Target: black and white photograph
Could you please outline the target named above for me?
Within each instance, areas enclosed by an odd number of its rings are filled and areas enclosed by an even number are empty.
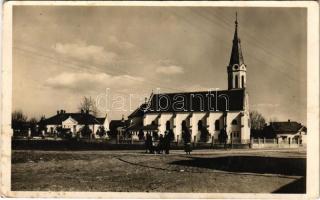
[[[207,4],[169,4],[163,3],[147,5],[139,4],[127,5],[123,3],[109,5],[67,4],[12,5],[12,49],[11,84],[10,117],[10,191],[15,192],[95,192],[127,193],[158,194],[164,193],[181,194],[211,194],[307,194],[307,165],[310,137],[320,134],[315,129],[309,114],[310,83],[308,78],[310,71],[309,40],[308,31],[310,6],[266,6],[218,6]],[[319,113],[319,107],[313,110]],[[318,4],[311,4],[314,9]]]

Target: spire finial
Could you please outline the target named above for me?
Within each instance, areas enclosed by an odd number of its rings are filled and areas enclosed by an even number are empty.
[[[237,16],[237,10],[236,13],[236,18],[235,22],[236,26],[238,25]]]

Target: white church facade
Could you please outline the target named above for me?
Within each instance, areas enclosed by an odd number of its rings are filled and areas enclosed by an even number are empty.
[[[173,131],[175,141],[181,139],[183,126],[187,127],[191,133],[192,139],[201,140],[201,131],[206,130],[210,136],[217,140],[222,132],[227,134],[228,141],[233,140],[237,140],[242,143],[250,143],[250,137],[249,98],[246,88],[246,66],[242,54],[240,42],[238,35],[238,23],[236,19],[235,24],[235,29],[230,60],[227,68],[228,90],[219,90],[176,93],[159,93],[151,94],[150,98],[129,116],[130,124],[127,130],[135,135],[142,131],[145,133],[150,132],[156,132],[164,135],[167,130]]]

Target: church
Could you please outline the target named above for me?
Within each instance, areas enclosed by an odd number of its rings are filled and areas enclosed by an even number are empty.
[[[235,23],[235,30],[233,40],[230,60],[227,69],[228,89],[224,90],[203,91],[175,93],[152,93],[149,99],[132,113],[128,117],[130,124],[126,130],[136,136],[143,131],[144,134],[149,133],[165,134],[166,130],[173,132],[175,141],[182,141],[182,130],[189,129],[193,141],[194,139],[198,142],[210,142],[208,138],[213,137],[216,141],[222,133],[227,134],[227,142],[250,143],[250,125],[248,95],[246,88],[247,84],[246,79],[246,67],[242,53],[240,39],[238,36],[238,21],[236,18]]]

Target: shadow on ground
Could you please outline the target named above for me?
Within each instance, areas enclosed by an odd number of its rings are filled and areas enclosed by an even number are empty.
[[[172,162],[169,164],[178,165],[196,167],[225,171],[230,172],[244,172],[248,173],[269,174],[293,175],[298,176],[305,176],[306,172],[306,158],[287,158],[269,157],[247,156],[227,156],[225,157],[207,158],[203,158],[193,157],[189,160],[180,160]]]
[[[274,193],[297,193],[303,194],[301,193],[306,193],[306,177],[302,177],[302,178],[296,180],[288,184],[281,187],[273,192]]]

